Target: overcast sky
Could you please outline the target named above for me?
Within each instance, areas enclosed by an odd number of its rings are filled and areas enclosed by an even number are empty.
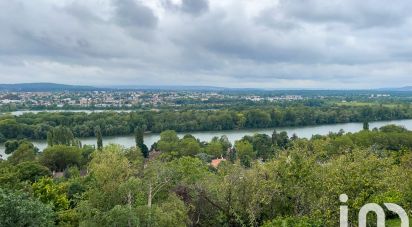
[[[0,0],[0,83],[45,82],[91,85],[203,85],[230,87],[290,88],[365,88],[394,87],[412,85],[412,1],[402,0],[192,0]]]

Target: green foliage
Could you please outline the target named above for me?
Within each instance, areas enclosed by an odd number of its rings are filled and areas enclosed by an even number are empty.
[[[66,210],[57,212],[57,218],[58,226],[65,226],[69,227],[74,226],[79,226],[79,216],[78,212],[74,209],[68,209],[70,210]]]
[[[220,158],[223,154],[224,148],[220,141],[212,141],[207,145],[205,149],[205,153],[215,158]]]
[[[49,146],[61,145],[72,146],[79,146],[79,143],[75,138],[70,128],[65,127],[61,126],[59,126],[52,129],[52,130],[47,133],[47,141]]]
[[[5,188],[16,188],[20,187],[19,182],[20,184],[20,180],[19,175],[16,169],[16,167],[8,162],[4,161],[0,161],[0,187]]]
[[[51,205],[55,211],[59,211],[68,209],[69,205],[69,202],[67,197],[65,193],[65,190],[62,185],[57,184],[52,180],[54,179],[47,177],[43,177],[45,178],[42,178],[38,181],[32,184],[33,192],[34,196],[39,199],[43,203]]]
[[[167,226],[182,227],[187,226],[189,222],[187,214],[188,213],[188,209],[185,205],[180,199],[175,196],[170,196],[167,200],[160,204],[153,207],[149,212],[150,217],[146,220],[149,220],[149,226]]]
[[[223,151],[226,151],[233,146],[232,145],[231,143],[226,135],[222,135],[219,139],[219,141],[223,148]]]
[[[253,149],[253,147],[251,143],[247,141],[236,141],[235,144],[235,148],[237,155],[239,158],[242,165],[246,167],[250,167],[251,166],[251,162],[255,157],[256,155]]]
[[[144,128],[142,127],[139,127],[135,128],[135,137],[136,147],[138,147],[142,153],[144,158],[148,158],[149,154],[149,150],[147,146],[144,143]]]
[[[407,129],[402,126],[392,125],[387,125],[385,126],[384,126],[379,129],[381,132],[388,133],[393,132],[400,133],[407,132]]]
[[[261,158],[264,160],[266,160],[274,156],[274,149],[272,146],[272,141],[270,137],[268,135],[264,134],[255,134],[252,139],[252,143],[254,151],[256,151],[256,153],[257,157]]]
[[[165,152],[177,151],[179,139],[175,131],[168,130],[163,132],[160,135],[160,139],[157,144],[157,147],[160,151]]]
[[[107,213],[103,218],[102,222],[102,226],[139,226],[139,216],[138,218],[136,209],[129,207],[131,206],[120,205],[116,205],[115,207],[108,212]]]
[[[182,156],[194,156],[200,153],[200,146],[197,140],[193,138],[183,138],[183,139],[179,141],[178,146],[179,155]]]
[[[66,169],[67,167],[72,166],[80,166],[81,160],[81,149],[77,147],[72,146],[58,145],[54,145],[56,146],[49,147],[44,150],[41,155],[40,160],[43,165],[47,166],[50,170],[55,171],[62,171]]]
[[[7,139],[9,139],[21,137],[21,136],[23,125],[19,124],[15,119],[2,119],[4,120],[0,120],[0,133]]]
[[[212,160],[213,158],[214,157],[205,153],[200,153],[196,155],[195,156],[195,157],[200,159],[201,160],[206,163],[210,163]]]
[[[97,139],[97,148],[98,150],[102,150],[103,148],[103,141],[102,134],[101,130],[99,126],[98,125],[95,129],[95,135]]]
[[[290,141],[288,136],[287,133],[288,132],[283,131],[281,132],[276,136],[276,140],[275,144],[279,147],[285,149],[288,147]]]
[[[323,226],[321,221],[319,220],[314,220],[307,217],[288,217],[284,218],[277,218],[274,220],[267,222],[266,222],[261,226],[264,227],[312,227],[321,227]]]
[[[68,179],[69,178],[76,178],[80,177],[80,172],[78,168],[79,167],[73,166],[71,166],[67,168],[64,171],[64,177]]]
[[[143,168],[144,158],[143,154],[139,148],[137,147],[130,147],[132,148],[124,149],[124,151],[123,151],[125,156],[128,160],[134,171],[139,171]]]
[[[287,134],[274,132],[271,137],[263,134],[256,134],[235,142],[233,150],[226,152],[230,145],[226,137],[214,138],[209,142],[201,142],[189,134],[179,139],[175,131],[167,131],[162,134],[158,144],[162,152],[145,159],[139,147],[124,148],[118,145],[108,145],[98,152],[89,147],[81,149],[74,146],[56,145],[48,148],[42,153],[37,153],[29,146],[21,145],[11,154],[14,159],[0,162],[0,184],[3,189],[23,189],[33,194],[24,195],[24,201],[48,208],[57,225],[64,226],[259,226],[339,226],[339,194],[348,194],[349,217],[352,225],[357,225],[357,217],[360,207],[371,202],[381,204],[387,202],[399,204],[408,212],[412,211],[412,132],[391,125],[380,130],[366,130],[356,133],[331,133],[325,136],[315,136],[311,139],[289,138]],[[222,162],[217,169],[209,167],[210,158],[224,156],[231,161]],[[46,166],[58,171],[65,170],[65,177],[54,180],[45,176],[50,174]],[[32,150],[31,161],[25,162],[20,150]],[[286,117],[289,121],[299,120],[291,110]],[[29,212],[20,207],[5,207],[0,204],[0,209],[19,209]],[[32,214],[27,212],[22,220],[30,220]],[[279,117],[280,112],[272,112],[269,117]],[[396,218],[395,214],[387,213],[388,218]],[[20,193],[7,191],[7,196]]]
[[[3,143],[7,141],[6,137],[1,133],[0,134],[0,143]]]
[[[129,164],[129,161],[123,148],[115,145],[109,145],[104,148],[102,152],[95,153],[89,166],[90,174],[93,179],[92,186],[86,193],[88,197],[87,205],[102,212],[107,212],[115,206],[118,205],[125,205],[125,201],[124,199],[128,194],[119,189],[122,185],[127,183],[129,178],[135,173]]]
[[[369,122],[365,121],[363,123],[363,130],[369,130]]]
[[[5,190],[0,188],[0,226],[8,227],[23,226],[29,226],[33,227],[38,226],[53,226],[54,222],[54,213],[51,207],[47,205],[20,192],[13,192]]]
[[[34,148],[34,146],[30,143],[25,143],[27,142],[20,144],[18,147],[12,154],[8,159],[9,162],[15,165],[19,164],[20,163],[30,161],[34,161],[36,157],[36,152],[37,152]]]
[[[204,177],[208,175],[208,168],[206,164],[199,159],[197,158],[187,157],[183,157],[181,158],[173,161],[169,163],[168,167],[169,171],[173,174],[173,179],[176,181],[180,183],[192,184],[199,181]]]
[[[18,140],[9,140],[4,143],[5,149],[5,154],[10,154],[16,150],[19,146],[20,144]]]
[[[37,162],[23,162],[19,164],[16,167],[20,181],[27,181],[34,182],[38,180],[43,177],[51,176],[51,174],[50,170],[46,167],[42,165],[41,165]]]
[[[140,160],[142,164],[142,154],[138,148],[124,149],[122,146],[110,145],[104,148],[101,152],[95,153],[89,167],[91,176],[93,180],[89,188],[86,192],[87,200],[81,201],[77,208],[80,215],[80,224],[88,226],[138,226],[140,221],[135,207],[140,203],[137,202],[142,200],[142,183],[140,179],[135,176],[139,175],[140,167],[130,163]]]
[[[320,105],[312,105],[320,100],[308,100],[303,102],[282,103],[259,106],[249,103],[243,104],[238,107],[210,111],[206,110],[181,110],[143,111],[127,113],[106,112],[102,113],[40,113],[36,114],[28,113],[18,116],[3,116],[0,120],[0,133],[7,139],[17,139],[21,138],[36,139],[48,139],[49,145],[71,143],[72,137],[67,130],[60,129],[56,130],[55,127],[65,127],[70,129],[74,137],[90,137],[95,136],[95,127],[99,125],[103,136],[126,135],[132,135],[136,127],[146,126],[145,130],[153,132],[161,132],[167,130],[174,130],[179,132],[225,130],[249,128],[261,128],[326,124],[353,122],[362,122],[366,119],[370,121],[402,119],[412,118],[412,109],[406,105],[399,106],[395,105],[387,106],[373,105],[367,106],[345,105],[337,105],[333,103],[326,103],[322,101]],[[69,135],[67,138],[61,138],[60,133]],[[59,131],[56,139],[54,135],[55,130]]]

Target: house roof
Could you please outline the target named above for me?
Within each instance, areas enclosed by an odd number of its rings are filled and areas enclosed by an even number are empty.
[[[215,168],[217,168],[222,161],[226,161],[226,159],[222,158],[220,159],[213,159],[210,164],[212,166]]]

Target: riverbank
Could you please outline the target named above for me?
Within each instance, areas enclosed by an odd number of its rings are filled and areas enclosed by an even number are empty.
[[[337,133],[341,130],[353,133],[363,130],[363,123],[342,123],[340,124],[319,125],[311,126],[286,127],[259,129],[245,129],[237,130],[215,131],[191,132],[178,133],[178,137],[182,137],[186,134],[190,134],[202,141],[210,141],[213,137],[218,136],[226,135],[232,144],[246,135],[252,135],[256,133],[259,133],[271,135],[274,129],[278,131],[286,131],[289,136],[295,134],[301,138],[309,138],[317,134],[322,135],[326,135],[331,132]],[[135,142],[133,134],[126,136],[115,136],[103,137],[103,143],[108,144],[113,143],[120,144],[127,147],[134,146]],[[390,124],[401,125],[410,130],[412,130],[412,119],[407,119],[405,120],[382,121],[370,122],[370,128],[378,128]],[[160,137],[160,133],[150,133],[144,135],[145,144],[149,147],[154,143],[158,141]],[[83,145],[96,145],[96,138],[92,137],[86,138],[79,138]],[[47,147],[47,140],[42,140],[38,141],[34,140],[33,143],[41,151]],[[0,154],[4,156],[4,144],[0,144]]]

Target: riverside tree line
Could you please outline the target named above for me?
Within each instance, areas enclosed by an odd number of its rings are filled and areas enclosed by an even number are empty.
[[[221,110],[184,110],[174,111],[170,110],[156,111],[146,111],[126,113],[107,112],[86,114],[86,113],[27,113],[20,116],[0,115],[0,143],[10,139],[46,139],[48,132],[57,126],[63,126],[70,129],[76,138],[96,136],[96,125],[100,128],[99,132],[104,136],[125,135],[133,134],[136,127],[144,127],[144,130],[159,133],[166,130],[174,130],[179,132],[221,130],[253,128],[264,128],[290,126],[298,126],[339,123],[402,119],[412,118],[412,109],[407,105],[394,106],[390,107],[377,105],[363,106],[349,106],[329,105],[321,106],[288,105],[275,107],[249,108],[243,107]]]

